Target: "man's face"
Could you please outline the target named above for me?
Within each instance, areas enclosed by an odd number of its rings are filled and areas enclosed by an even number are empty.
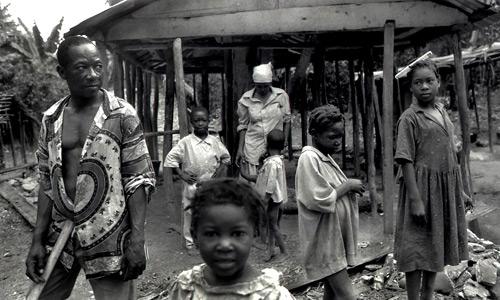
[[[77,46],[69,47],[67,55],[67,64],[63,67],[58,65],[58,71],[61,77],[66,80],[72,96],[88,99],[95,97],[102,85],[102,75],[103,65],[100,59],[97,48],[93,44],[90,43]]]

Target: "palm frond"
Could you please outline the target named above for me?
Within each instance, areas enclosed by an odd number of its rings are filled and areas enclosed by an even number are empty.
[[[45,52],[45,43],[37,25],[35,23],[32,30],[35,43],[39,56],[42,60],[45,60],[47,56]]]
[[[52,30],[50,34],[45,43],[45,51],[49,53],[54,53],[57,49],[57,47],[59,43],[60,37],[60,33],[64,19],[64,17],[62,17],[59,22]]]

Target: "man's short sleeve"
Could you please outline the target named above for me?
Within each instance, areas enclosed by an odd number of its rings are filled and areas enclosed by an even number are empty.
[[[144,137],[142,126],[136,114],[132,114],[123,117],[121,121],[122,136],[121,155],[121,173],[125,194],[127,198],[134,193],[137,188],[145,185],[149,200],[149,190],[154,188],[156,180],[155,174]]]

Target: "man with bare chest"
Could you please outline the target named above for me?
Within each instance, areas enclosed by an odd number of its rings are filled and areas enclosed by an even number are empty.
[[[39,299],[66,299],[70,295],[79,272],[83,270],[92,287],[96,299],[135,299],[135,289],[133,281],[145,270],[144,237],[144,227],[147,202],[155,184],[155,176],[145,142],[141,125],[134,108],[124,101],[102,89],[102,64],[96,46],[84,36],[73,36],[65,39],[58,48],[58,73],[67,83],[70,95],[57,102],[44,113],[37,154],[39,163],[40,179],[37,220],[32,243],[26,262],[28,277],[36,283],[43,281],[41,274],[50,250],[56,241],[64,221],[71,220],[75,227]]]

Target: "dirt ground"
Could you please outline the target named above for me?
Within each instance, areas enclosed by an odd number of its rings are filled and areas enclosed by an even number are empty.
[[[179,271],[186,269],[195,264],[201,263],[201,259],[197,256],[189,256],[181,246],[181,238],[178,225],[179,217],[173,213],[176,209],[175,199],[180,198],[178,186],[171,190],[162,185],[155,194],[148,208],[147,242],[149,257],[147,270],[137,282],[139,296],[144,296],[159,293],[167,289],[171,281]],[[24,261],[31,240],[31,229],[27,222],[22,218],[6,200],[0,198],[0,225],[2,229],[0,233],[0,269],[4,271],[0,276],[0,299],[22,299],[29,286],[29,282],[25,276]],[[500,184],[500,171],[500,155],[489,155],[487,148],[473,148],[471,166],[476,200],[500,208]],[[481,234],[486,238],[500,244],[500,209],[480,218]],[[284,231],[287,236],[287,243],[290,249],[298,249],[298,243],[293,237],[297,233],[296,215],[285,215],[283,222]],[[385,299],[402,293],[386,290],[382,292],[376,292],[361,284],[356,285],[361,299]],[[92,299],[92,293],[89,285],[81,275],[70,299]],[[258,267],[264,267],[262,260],[265,252],[254,247],[250,260]],[[290,262],[284,262],[280,264],[274,264],[278,269],[291,268]],[[352,275],[354,282],[360,276],[361,272],[356,272]],[[500,153],[500,146],[496,146],[496,153]]]

